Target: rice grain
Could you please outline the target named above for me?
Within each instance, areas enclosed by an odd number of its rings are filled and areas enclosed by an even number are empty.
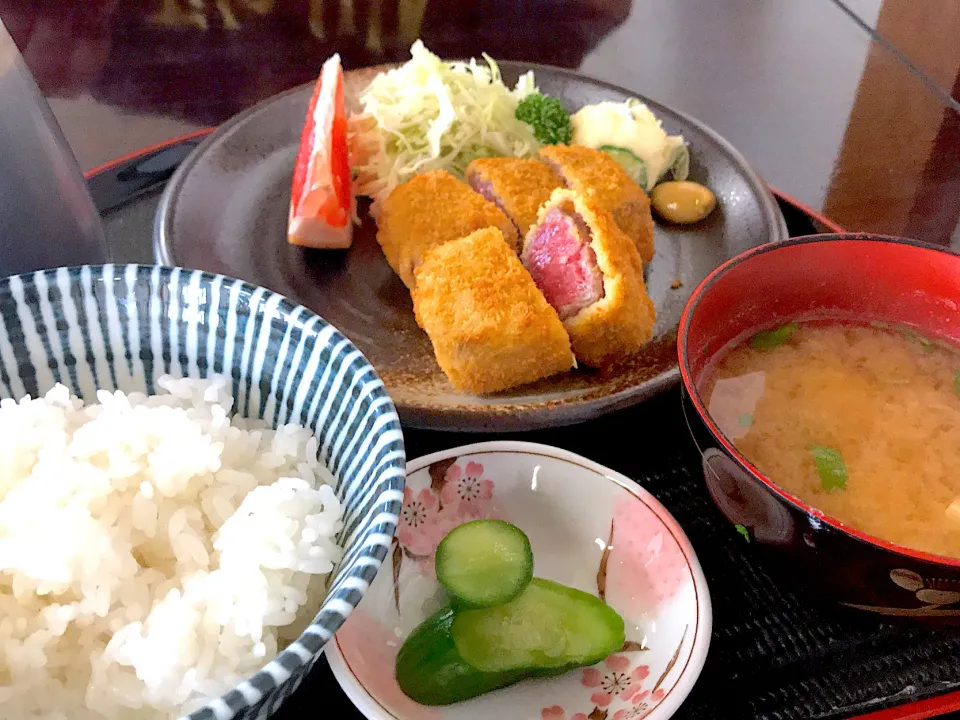
[[[0,699],[4,720],[143,720],[181,716],[258,670],[308,623],[323,596],[324,578],[342,557],[335,538],[342,527],[340,503],[330,485],[334,478],[318,459],[319,444],[309,429],[289,424],[273,430],[260,421],[233,417],[227,378],[177,379],[159,378],[159,395],[98,391],[96,404],[86,405],[60,384],[39,399],[0,400]]]

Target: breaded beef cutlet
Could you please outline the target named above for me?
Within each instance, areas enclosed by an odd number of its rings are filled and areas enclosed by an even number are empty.
[[[610,213],[619,227],[634,243],[644,264],[650,263],[654,255],[654,229],[648,196],[630,177],[617,161],[604,152],[583,146],[554,145],[541,148],[538,153],[539,158],[558,174],[566,187],[575,191],[584,197],[592,197],[599,206]]]
[[[477,230],[492,227],[498,228],[511,248],[518,249],[519,237],[513,224],[499,208],[445,171],[432,171],[415,177],[395,188],[383,203],[378,224],[377,239],[390,265],[408,287],[413,289],[415,281],[414,271],[429,250],[449,241],[464,237]]]
[[[525,237],[521,260],[545,298],[558,313],[570,337],[574,353],[579,361],[590,366],[604,368],[613,365],[634,353],[651,338],[656,312],[644,285],[641,260],[634,244],[620,229],[609,212],[592,196],[583,196],[571,190],[557,189],[540,211],[537,222]]]
[[[414,308],[417,321],[430,337],[438,363],[456,389],[480,394],[496,392],[568,370],[575,364],[569,338],[556,312],[547,302],[498,228],[488,228],[431,248],[415,271]]]
[[[553,190],[564,185],[561,179],[547,164],[531,158],[481,158],[471,162],[466,171],[466,182],[487,199],[495,203],[513,222],[522,238],[536,221],[539,208],[548,200]]]

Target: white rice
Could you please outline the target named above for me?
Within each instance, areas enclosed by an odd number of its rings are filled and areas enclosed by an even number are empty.
[[[320,606],[325,576],[342,555],[333,538],[341,527],[341,507],[330,485],[333,476],[317,459],[318,443],[309,430],[293,424],[272,431],[262,422],[229,417],[233,403],[225,377],[196,380],[161,378],[157,384],[165,391],[157,395],[99,391],[96,404],[86,405],[59,385],[40,399],[0,400],[0,715],[6,720],[103,720],[178,717],[228,690],[272,659],[285,641],[295,638]]]

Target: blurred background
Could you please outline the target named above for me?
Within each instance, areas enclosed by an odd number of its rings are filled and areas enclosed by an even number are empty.
[[[739,148],[770,183],[849,228],[911,235],[941,242],[955,241],[960,209],[960,164],[956,161],[960,126],[953,94],[960,85],[960,3],[952,0],[474,0],[9,0],[0,0],[0,16],[17,42],[84,168],[169,137],[217,123],[273,94],[314,78],[324,58],[339,51],[347,68],[403,60],[413,39],[421,36],[429,48],[449,58],[481,54],[571,67],[664,102],[703,120]]]
[[[433,51],[445,56],[470,56],[485,52],[498,57],[577,67],[587,52],[628,16],[630,0],[365,0],[59,0],[1,0],[0,14],[47,95],[72,98],[87,93],[94,101],[142,112],[160,112],[191,124],[215,124],[264,97],[314,78],[324,58],[339,51],[347,68],[405,59],[410,44],[420,36]]]

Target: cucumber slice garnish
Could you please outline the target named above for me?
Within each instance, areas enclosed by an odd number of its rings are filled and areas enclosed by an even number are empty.
[[[669,164],[674,180],[679,181],[686,180],[689,174],[689,166],[690,162],[689,149],[686,144],[682,144],[674,150]]]
[[[486,673],[470,666],[458,653],[451,635],[451,628],[455,615],[455,610],[449,606],[440,610],[417,627],[404,643],[396,657],[395,672],[398,685],[407,696],[424,705],[444,705],[469,699],[517,682],[529,675],[517,670],[500,673]]]
[[[624,623],[619,614],[594,595],[536,577],[521,595],[506,605],[458,612],[453,620],[451,633],[459,655],[471,666],[479,671],[498,673],[516,670],[547,671],[568,667],[592,665],[622,647],[625,639]]]
[[[425,705],[444,705],[465,700],[531,678],[554,676],[582,666],[595,664],[623,646],[625,636],[623,619],[597,596],[532,576],[533,556],[528,538],[518,527],[500,520],[477,520],[455,527],[440,544],[434,560],[438,579],[452,597],[453,605],[445,607],[419,625],[405,641],[396,658],[395,672],[398,685],[407,696]]]
[[[639,186],[645,190],[650,190],[647,186],[647,167],[645,161],[629,150],[622,147],[610,145],[603,145],[599,149],[614,158],[624,169],[627,173]]]
[[[509,602],[521,594],[533,578],[534,559],[529,540],[522,530],[505,521],[485,519],[465,523],[451,530],[437,548],[435,562],[437,578],[459,607],[484,608]]]

